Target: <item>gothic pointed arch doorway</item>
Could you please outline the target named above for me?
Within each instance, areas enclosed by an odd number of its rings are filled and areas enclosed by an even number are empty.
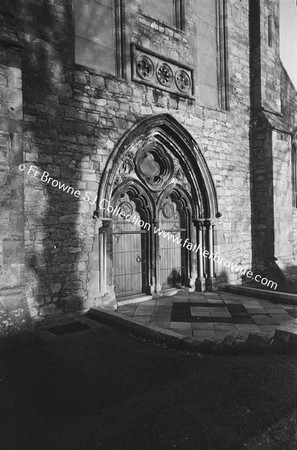
[[[168,115],[159,115],[144,119],[134,126],[120,141],[110,156],[100,184],[96,214],[102,221],[103,225],[100,230],[100,290],[103,295],[113,296],[118,300],[133,296],[149,295],[156,296],[166,295],[168,290],[184,287],[200,290],[213,287],[214,275],[213,262],[203,257],[203,250],[213,251],[213,230],[215,218],[219,216],[215,188],[210,172],[198,146],[190,135],[175,119]]]

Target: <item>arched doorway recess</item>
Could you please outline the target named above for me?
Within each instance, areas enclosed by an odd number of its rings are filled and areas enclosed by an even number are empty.
[[[202,255],[205,249],[211,254],[214,250],[213,233],[215,218],[219,217],[215,187],[205,160],[197,144],[188,132],[171,115],[159,115],[143,119],[132,128],[120,141],[111,154],[103,174],[99,189],[96,214],[102,221],[103,225],[99,230],[100,260],[100,291],[102,295],[113,295],[119,301],[135,296],[166,296],[170,290],[185,287],[202,291],[207,289],[212,290],[214,283],[214,268],[212,260]]]

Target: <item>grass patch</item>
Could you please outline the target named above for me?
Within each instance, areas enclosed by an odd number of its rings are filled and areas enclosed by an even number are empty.
[[[256,355],[222,356],[209,356],[202,359],[135,339],[105,326],[100,325],[80,333],[72,333],[26,349],[2,355],[0,370],[0,428],[2,449],[9,450],[39,449],[46,450],[165,450],[169,449],[192,450],[239,450],[242,444],[281,419],[295,407],[295,373],[296,359],[294,355],[277,353]],[[287,449],[280,444],[279,449]]]
[[[224,357],[211,357],[199,363],[191,373],[171,382],[159,389],[152,391],[105,412],[98,436],[105,449],[139,449],[144,450],[191,449],[195,450],[222,449],[238,449],[240,444],[273,424],[294,407],[294,370],[295,362],[292,356],[264,355],[258,356]]]

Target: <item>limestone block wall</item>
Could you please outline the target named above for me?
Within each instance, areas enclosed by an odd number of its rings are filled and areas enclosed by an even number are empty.
[[[293,265],[296,265],[297,257],[297,209],[295,208],[293,208],[293,212],[292,216],[293,218],[292,222],[293,226],[293,239],[292,237],[293,245]]]
[[[262,68],[261,73],[262,95],[262,102],[264,109],[280,112],[281,108],[281,99],[280,95],[281,87],[281,75],[280,54],[279,31],[279,0],[260,0],[261,14],[261,22],[260,26],[261,32],[261,38]]]
[[[263,108],[268,111],[272,111],[276,113],[280,113],[281,107],[281,66],[279,52],[279,0],[256,0],[250,3],[250,34],[252,50],[251,57],[251,77],[253,89],[252,92],[252,98],[253,108]]]
[[[292,200],[292,178],[287,174],[291,174],[291,136],[285,133],[274,131],[272,136],[273,160],[273,179],[274,201],[275,240],[275,248],[274,252],[278,262],[278,265],[286,271],[285,267],[292,264],[293,247]]]
[[[293,221],[291,163],[291,135],[286,129],[281,116],[267,113],[258,116],[252,123],[252,147],[251,172],[252,178],[252,232],[253,254],[253,269],[278,283],[283,282],[289,267],[293,265]]]
[[[281,63],[281,112],[283,115],[283,120],[287,125],[290,131],[296,132],[297,122],[297,94],[296,90],[285,69]]]
[[[296,90],[287,73],[283,66],[282,68],[281,77],[281,111],[283,115],[283,121],[287,124],[287,128],[290,133],[291,140],[290,145],[291,150],[294,141],[296,146],[297,115],[297,94]],[[297,251],[297,210],[294,204],[292,211],[293,238],[293,261],[292,266],[296,265]],[[289,169],[289,173],[293,172],[291,166]]]
[[[253,269],[278,282],[283,282],[288,268],[292,263],[293,254],[292,195],[291,136],[296,118],[295,107],[296,103],[296,93],[281,64],[279,53],[279,2],[275,0],[262,1],[257,0],[251,3],[250,28],[251,44],[251,132],[250,136],[251,152],[251,171],[252,229]]]
[[[170,114],[186,128],[200,146],[211,172],[217,189],[221,217],[216,224],[216,250],[225,259],[245,267],[250,267],[251,258],[249,120],[250,97],[249,48],[249,1],[229,0],[227,11],[229,108],[225,110],[205,106],[198,98],[188,99],[131,80],[130,43],[140,44],[159,54],[190,65],[196,70],[195,51],[197,1],[186,0],[185,30],[181,33],[139,14],[138,1],[126,1],[124,36],[127,50],[124,57],[126,70],[123,77],[116,77],[74,64],[74,33],[71,1],[64,0],[37,2],[21,0],[17,9],[22,26],[23,58],[24,143],[26,169],[23,173],[25,186],[25,229],[27,296],[32,317],[36,318],[83,309],[106,302],[98,295],[98,246],[96,221],[92,218],[98,188],[105,165],[113,148],[130,127],[143,117],[154,114]],[[240,282],[240,278],[228,268],[217,266],[218,281]]]
[[[25,294],[24,263],[24,198],[23,177],[17,166],[23,162],[22,147],[22,120],[23,116],[22,101],[22,59],[13,14],[3,6],[0,12],[0,206],[0,330],[0,335],[15,334],[31,326]]]

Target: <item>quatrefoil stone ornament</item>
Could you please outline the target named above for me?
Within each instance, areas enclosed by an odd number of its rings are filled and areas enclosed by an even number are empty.
[[[136,69],[137,73],[141,78],[145,80],[149,80],[153,77],[154,73],[154,66],[152,62],[147,56],[142,55],[137,58],[136,63]]]

